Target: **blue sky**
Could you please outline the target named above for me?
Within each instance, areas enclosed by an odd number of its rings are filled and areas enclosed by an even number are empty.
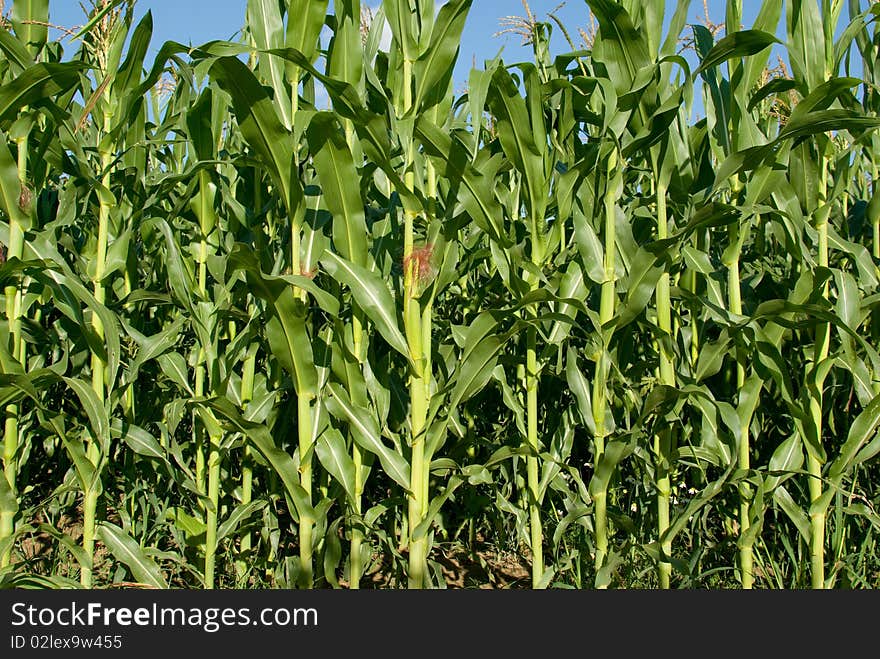
[[[244,22],[247,0],[136,0],[136,21],[150,9],[154,18],[153,53],[167,40],[196,45],[218,39],[235,39]],[[481,68],[485,60],[494,58],[502,48],[505,62],[512,63],[532,60],[531,46],[522,47],[520,37],[513,34],[496,34],[505,27],[500,21],[504,16],[525,14],[521,0],[473,0],[464,32],[454,83],[458,91],[464,87],[473,61]],[[577,28],[589,26],[589,12],[585,0],[529,0],[532,11],[538,20],[549,21],[548,12],[554,12],[567,27],[577,46],[581,46]],[[50,0],[50,21],[70,28],[85,23],[79,0]],[[743,24],[746,29],[751,26],[762,4],[761,0],[743,0]],[[710,17],[718,24],[724,21],[726,0],[707,0]],[[692,0],[687,22],[698,23],[704,20],[704,0]],[[570,48],[559,30],[554,28],[551,53],[555,55],[569,52]],[[667,22],[674,10],[675,0],[665,0],[667,5]],[[363,6],[378,7],[382,0],[361,0]],[[698,114],[702,114],[702,102],[698,93],[694,109]],[[784,39],[784,22],[780,22],[780,37]],[[867,0],[859,0],[864,8]],[[849,14],[844,10],[844,22]],[[439,6],[443,0],[434,0]]]
[[[152,11],[154,22],[153,52],[165,41],[170,40],[197,45],[211,40],[232,38],[244,22],[246,0],[138,0],[135,10],[139,19],[147,10]],[[498,20],[504,16],[525,14],[521,0],[474,0],[465,29],[456,80],[463,82],[473,60],[480,66],[485,59],[492,59],[503,46],[505,60],[511,62],[529,59],[531,55],[530,48],[520,46],[520,37],[510,34],[493,37],[503,27]],[[85,22],[79,0],[50,0],[51,22],[65,26],[81,25]],[[577,27],[586,27],[588,23],[588,10],[584,0],[568,0],[556,13],[565,23],[576,42],[580,42],[577,32]],[[530,0],[532,10],[538,20],[547,20],[547,13],[558,7],[562,0]],[[716,22],[723,22],[725,0],[709,0],[710,12]],[[553,37],[553,53],[558,54],[570,50],[559,31],[555,29]],[[689,20],[696,23],[703,14],[703,0],[693,0]],[[747,24],[755,14],[760,3],[753,0],[746,0],[744,12]],[[364,0],[361,4],[378,6],[382,0]]]

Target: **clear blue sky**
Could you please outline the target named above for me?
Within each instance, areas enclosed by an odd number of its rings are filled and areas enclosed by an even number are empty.
[[[227,39],[233,37],[244,22],[246,0],[137,0],[136,11],[138,20],[147,10],[152,10],[154,21],[153,52],[165,41],[170,40],[197,45],[215,39]],[[521,15],[525,14],[521,0],[474,0],[465,29],[456,78],[459,82],[464,80],[473,60],[480,66],[485,59],[492,59],[503,46],[505,61],[512,62],[530,59],[531,51],[521,46],[519,37],[515,35],[492,36],[504,27],[498,21],[505,15]],[[588,25],[588,10],[584,0],[568,0],[556,13],[565,23],[577,44],[580,40],[577,29]],[[51,22],[66,26],[82,25],[85,21],[79,0],[50,0]],[[532,10],[538,20],[547,20],[547,13],[557,8],[562,0],[530,0]],[[716,22],[723,22],[725,0],[709,0],[710,12]],[[553,54],[560,54],[570,50],[558,30],[553,31]],[[693,0],[689,20],[696,23],[703,14],[703,0]],[[760,3],[754,0],[746,0],[744,9],[746,25],[753,18]],[[382,0],[362,0],[364,6],[378,6]]]
[[[170,40],[195,45],[218,39],[235,39],[244,22],[247,0],[136,0],[136,21],[150,9],[154,20],[152,50],[154,54],[164,42]],[[460,90],[465,84],[473,61],[481,68],[485,60],[495,57],[503,47],[503,59],[508,63],[532,60],[531,46],[522,47],[520,37],[513,34],[495,35],[505,27],[501,22],[502,17],[525,14],[521,0],[473,0],[464,32],[459,59],[455,74],[455,87]],[[579,28],[587,28],[589,21],[588,6],[584,0],[530,0],[532,12],[538,20],[549,21],[548,12],[554,12],[567,27],[576,44],[580,48]],[[50,20],[57,24],[70,27],[85,23],[79,0],[50,0]],[[751,27],[762,3],[758,0],[743,0],[743,23],[745,28]],[[709,15],[716,24],[724,22],[726,0],[708,0]],[[687,22],[698,23],[704,20],[704,0],[692,0]],[[570,52],[570,47],[554,24],[552,51],[554,55]],[[667,23],[677,3],[673,0],[653,0],[667,3]],[[363,6],[377,8],[383,0],[361,0]],[[702,100],[697,93],[695,109],[698,114],[702,114]],[[784,15],[778,30],[784,31]],[[844,11],[843,20],[845,24],[849,12]],[[859,0],[864,8],[868,0]],[[435,0],[438,7],[444,0]]]

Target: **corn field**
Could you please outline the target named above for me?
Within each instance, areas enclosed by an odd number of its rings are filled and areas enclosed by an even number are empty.
[[[727,0],[723,23],[692,22],[697,2],[586,0],[582,28],[532,14],[505,19],[533,50],[530,62],[476,62],[463,84],[453,76],[472,0],[383,0],[378,10],[356,0],[242,0],[243,28],[237,41],[154,44],[151,13],[137,20],[133,1],[94,0],[82,27],[58,33],[49,0],[16,0],[0,12],[0,288],[0,401],[4,415],[0,484],[0,586],[19,588],[869,588],[880,586],[880,196],[874,194],[880,166],[880,5],[856,0],[763,0],[752,26],[743,25],[743,0]],[[571,50],[551,53],[553,32],[564,34]]]

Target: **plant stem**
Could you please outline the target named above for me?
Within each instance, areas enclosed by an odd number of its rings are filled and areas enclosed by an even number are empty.
[[[604,280],[601,287],[600,314],[600,322],[603,326],[613,318],[616,306],[616,202],[622,190],[622,176],[617,170],[618,157],[615,153],[609,160],[608,171],[612,172],[608,181],[604,201]],[[608,353],[608,346],[611,340],[610,331],[602,330],[602,342],[601,351],[597,360],[592,389],[592,412],[595,434],[593,439],[594,471],[604,458],[606,434],[606,414],[608,391],[607,377],[609,368]],[[608,554],[608,535],[607,502],[608,482],[597,491],[591,492],[593,498],[596,551],[594,562],[594,568],[597,573],[604,565]]]
[[[750,528],[750,514],[752,490],[744,479],[739,485],[740,506],[739,523],[739,533],[740,537],[739,548],[741,583],[744,590],[753,588],[754,563],[753,554],[753,542],[744,540]],[[733,260],[728,266],[728,283],[729,309],[732,314],[742,315],[743,311],[742,303],[739,258],[739,249],[737,249]],[[741,421],[739,430],[738,469],[745,474],[750,468],[750,441],[749,430],[751,415]],[[736,362],[736,389],[738,398],[743,396],[745,382],[745,369],[742,363]],[[741,239],[741,227],[735,222],[729,229],[730,243],[740,244]]]
[[[363,573],[363,568],[361,555],[363,539],[363,533],[361,529],[363,484],[363,458],[360,448],[353,443],[352,452],[355,479],[354,486],[354,499],[353,509],[355,520],[351,527],[349,588],[353,590],[360,589],[360,583]]]
[[[256,364],[256,350],[252,350],[248,355],[244,363],[241,380],[241,393],[242,407],[245,413],[253,396],[255,368]],[[250,444],[245,444],[242,457],[241,496],[242,505],[246,505],[252,501],[253,485],[252,459]],[[239,579],[245,578],[247,571],[247,558],[252,547],[252,534],[248,531],[241,535],[239,550],[240,557],[236,564],[236,568]]]
[[[220,449],[221,436],[217,433],[218,425],[213,422],[208,432],[207,457],[202,445],[206,434],[204,424],[197,427],[197,464],[198,484],[201,491],[207,494],[207,503],[205,507],[205,559],[204,580],[206,589],[213,589],[215,585],[215,576],[219,509]],[[198,261],[198,290],[199,300],[208,300],[207,281],[207,262],[209,254],[208,236],[214,231],[216,223],[214,212],[214,194],[209,171],[203,169],[198,173],[199,187],[199,199],[198,215],[200,230]],[[200,344],[196,369],[196,397],[205,395],[205,382],[207,372],[213,368],[215,356],[212,347]],[[205,490],[205,478],[207,478],[207,486]]]
[[[809,476],[809,491],[811,508],[810,517],[810,526],[811,584],[813,589],[825,589],[825,558],[824,554],[826,507],[820,503],[824,492],[822,477],[822,464],[815,450],[811,450],[808,443],[807,468]],[[816,373],[815,388],[809,402],[809,411],[816,430],[816,439],[821,447],[823,432],[823,394],[824,378],[819,370],[829,355],[831,328],[829,322],[817,325],[812,366]],[[818,265],[823,268],[829,268],[828,218],[831,212],[827,205],[827,189],[828,159],[823,156],[820,180],[820,207],[816,214],[816,228],[818,232]],[[829,291],[827,280],[822,288],[822,297],[827,299]]]
[[[427,548],[427,538],[425,533],[417,537],[415,534],[427,510],[427,469],[425,451],[425,436],[428,402],[425,372],[425,356],[421,326],[422,322],[416,290],[415,263],[410,262],[406,272],[408,280],[406,306],[408,322],[406,328],[410,354],[414,369],[410,377],[410,395],[411,409],[410,414],[412,447],[410,492],[408,505],[409,553],[409,587],[415,589],[423,588],[426,570]],[[413,217],[409,216],[407,222],[410,232]]]
[[[312,397],[302,394],[297,394],[298,416],[298,427],[300,462],[300,483],[307,496],[308,504],[312,503],[312,456],[313,452],[312,431]],[[300,586],[304,588],[313,588],[313,531],[315,521],[310,516],[301,514],[299,521]]]
[[[209,230],[209,213],[214,212],[209,206],[208,188],[210,181],[210,174],[205,170],[201,170],[198,175],[199,181],[199,199],[200,205],[198,215],[200,226],[200,240],[197,260],[198,266],[198,279],[197,283],[199,295],[202,300],[207,299],[207,259],[208,253],[207,234]],[[204,438],[204,428],[194,423],[194,431],[196,435],[196,481],[200,492],[204,493],[206,489],[206,470]],[[205,395],[206,363],[206,355],[205,346],[199,346],[195,371],[195,394],[197,398]]]
[[[409,555],[408,584],[411,589],[423,588],[426,571],[427,545],[427,535],[414,536],[427,510],[426,489],[425,428],[428,408],[428,389],[426,385],[424,335],[422,325],[422,315],[418,298],[418,265],[413,258],[416,210],[412,208],[405,208],[404,245],[404,322],[411,363],[409,387],[410,391],[411,461],[410,491],[408,495],[408,537]],[[412,61],[403,59],[403,115],[412,108]],[[404,184],[410,192],[415,189],[414,158],[414,145],[411,141],[406,150]]]
[[[671,320],[670,278],[668,272],[664,271],[661,275],[656,288],[657,321],[661,337],[659,343],[659,372],[661,385],[676,387],[676,380],[672,355],[670,348],[674,341]],[[657,456],[658,526],[658,537],[662,538],[669,527],[671,487],[671,467],[673,444],[672,428],[663,428],[655,438],[655,451]],[[658,180],[656,187],[657,217],[657,234],[660,241],[668,238],[668,226],[666,193],[667,189],[662,180]],[[661,559],[658,568],[659,579],[661,588],[670,588],[671,564]],[[672,547],[671,540],[661,540],[661,552],[663,556],[671,556]]]
[[[101,449],[96,438],[92,438],[87,445],[87,457],[95,469],[95,477],[92,483],[85,484],[83,510],[83,548],[89,563],[81,568],[81,583],[84,588],[92,588],[92,583],[97,501],[101,490],[101,476],[100,471]],[[94,296],[99,305],[104,305],[106,300],[104,281],[109,234],[110,207],[103,195],[99,203],[99,219],[94,287]],[[105,372],[106,364],[100,354],[93,352],[91,356],[92,384],[99,401],[104,405],[105,397]],[[111,182],[110,166],[113,160],[113,153],[102,149],[101,155],[102,185],[106,190],[110,190]],[[92,323],[99,340],[104,340],[104,328],[98,314],[93,314]],[[109,131],[111,117],[109,113],[105,118],[105,133]]]
[[[363,571],[362,548],[364,539],[362,514],[363,510],[364,470],[363,454],[359,445],[352,439],[352,459],[354,467],[354,500],[351,505],[352,519],[350,527],[349,588],[353,590],[359,590]],[[366,355],[365,328],[366,323],[362,310],[354,304],[352,320],[352,337],[354,356],[362,372]],[[342,119],[346,142],[352,154],[357,153],[356,148],[357,144],[353,121]]]
[[[538,454],[540,450],[538,435],[538,372],[536,343],[537,337],[537,329],[531,325],[527,331],[527,347],[525,381],[527,401],[527,439],[530,450],[527,460],[527,484],[529,492],[529,505],[530,535],[532,555],[532,586],[537,589],[542,580],[544,570],[543,561],[543,537],[539,496],[539,473]],[[532,289],[537,289],[537,282],[533,281]]]
[[[220,438],[213,433],[209,434],[208,451],[208,489],[207,493],[209,501],[206,514],[205,559],[205,588],[209,590],[215,588],[215,575],[219,503],[220,455]]]
[[[255,349],[249,352],[244,363],[241,380],[241,394],[242,408],[245,413],[253,397],[257,350]],[[253,465],[250,445],[246,443],[243,450],[241,484],[242,490],[242,504],[246,505],[252,501],[253,485]],[[251,532],[245,532],[241,537],[239,547],[240,558],[236,563],[236,570],[239,579],[245,578],[247,571],[247,558],[252,548],[252,536]],[[254,208],[257,213],[262,209],[262,191],[260,173],[259,168],[254,168]],[[256,313],[252,301],[249,306],[249,316],[252,320]],[[261,229],[257,232],[261,235]]]
[[[671,452],[670,431],[666,429],[654,435],[654,451],[657,457],[656,476],[658,527],[658,536],[662,538],[670,524],[671,475],[668,457]],[[658,565],[658,571],[659,585],[662,590],[670,588],[671,568],[671,562],[661,559]],[[660,547],[663,556],[671,555],[671,543],[667,540],[663,540]]]
[[[880,213],[878,213],[876,217],[874,217],[872,222],[873,234],[873,255],[875,259],[880,259]],[[872,166],[871,192],[872,196],[879,194],[876,189],[878,177],[880,174],[876,165]]]
[[[20,434],[20,406],[17,402],[6,406],[5,412],[3,452],[3,472],[12,496],[16,496],[18,488],[18,470],[16,462],[21,439]],[[11,340],[10,354],[26,368],[25,345],[21,335],[21,316],[22,295],[20,287],[15,285],[5,287],[6,313]],[[9,243],[7,247],[7,258],[22,258],[25,233],[15,213],[11,213],[9,219]],[[19,183],[23,190],[27,184],[28,141],[26,136],[17,140],[17,169]],[[15,514],[10,511],[0,512],[0,541],[13,536],[15,528]],[[11,559],[11,548],[0,555],[0,567],[9,566]]]

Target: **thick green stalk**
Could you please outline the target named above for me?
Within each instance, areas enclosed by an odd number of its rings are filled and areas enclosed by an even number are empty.
[[[530,535],[532,554],[532,586],[537,589],[543,578],[543,537],[539,496],[539,473],[538,454],[540,450],[538,435],[538,389],[537,340],[537,330],[532,324],[527,331],[527,345],[525,383],[527,403],[527,437],[530,453],[527,457],[527,485],[529,492],[529,505]],[[532,286],[533,291],[537,289],[536,280]]]
[[[428,407],[428,401],[425,388],[423,337],[417,296],[413,290],[415,286],[414,264],[410,264],[407,271],[410,283],[407,289],[407,338],[409,346],[410,357],[414,365],[414,371],[410,377],[411,466],[411,477],[408,507],[409,555],[409,587],[416,589],[423,587],[426,568],[426,536],[414,537],[414,533],[420,524],[427,509],[425,498],[425,477],[426,473],[425,456],[425,430]],[[411,224],[413,218],[409,217],[406,223]]]
[[[356,590],[360,588],[360,583],[363,573],[363,567],[361,554],[364,536],[361,529],[362,507],[362,498],[364,486],[362,473],[363,469],[363,457],[360,449],[355,443],[352,448],[352,456],[354,467],[355,480],[354,485],[354,498],[353,509],[355,520],[351,527],[349,585],[350,589]]]
[[[312,462],[314,451],[312,415],[313,396],[297,390],[298,424],[298,441],[300,460],[300,484],[308,496],[308,503],[312,504],[313,468]],[[300,515],[299,526],[299,544],[300,564],[299,583],[300,587],[309,589],[313,587],[314,574],[313,563],[313,536],[315,520],[305,515]],[[302,229],[305,210],[301,204],[291,210],[291,274],[296,275],[304,274],[301,253]],[[292,110],[294,118],[298,109],[298,92],[295,84],[292,96]],[[307,296],[305,289],[294,287],[294,294],[305,303]],[[300,159],[296,151],[294,157],[297,164]]]
[[[659,279],[656,290],[657,320],[661,335],[659,343],[659,372],[661,384],[672,387],[676,386],[676,379],[670,345],[674,340],[671,321],[670,276],[668,272],[664,272]],[[673,441],[671,428],[663,428],[655,438],[655,450],[658,462],[656,467],[658,520],[658,537],[662,538],[669,526],[670,516],[671,479],[671,466]],[[658,181],[656,188],[657,202],[657,234],[660,241],[668,238],[666,185]],[[668,588],[670,584],[671,564],[667,561],[661,560],[658,566],[658,573],[661,588]],[[663,555],[670,556],[672,548],[670,540],[662,540],[661,551]]]
[[[196,480],[200,492],[205,492],[206,470],[204,439],[204,429],[196,424]],[[198,256],[198,288],[201,299],[207,299],[207,264],[208,246],[204,228],[202,227]],[[205,392],[206,364],[206,354],[204,346],[200,346],[195,369],[195,394],[197,398],[204,396]],[[207,171],[203,170],[199,172],[200,202],[204,202],[207,192]],[[202,207],[199,214],[200,223],[204,225],[206,213],[210,211]]]
[[[880,259],[880,212],[874,217],[872,218],[873,248],[873,255],[875,259]],[[871,190],[872,196],[879,194],[876,188],[878,176],[878,168],[875,164],[872,168]]]
[[[405,207],[404,244],[403,254],[404,272],[404,320],[406,337],[412,366],[410,376],[411,476],[408,500],[407,541],[409,549],[408,586],[413,589],[423,588],[426,571],[427,545],[427,535],[416,538],[414,534],[424,517],[427,507],[425,496],[427,489],[426,477],[428,472],[425,453],[425,430],[428,407],[428,388],[429,376],[425,371],[425,352],[422,316],[418,299],[419,274],[419,263],[414,253],[415,221],[417,210]],[[406,114],[412,108],[412,61],[403,59],[403,103],[400,114]],[[414,157],[414,144],[410,143],[406,150],[404,184],[409,191],[415,190]]]
[[[742,542],[750,527],[750,512],[752,492],[748,483],[744,480],[739,484],[740,507],[739,524],[740,544],[739,548],[741,579],[742,588],[747,589],[753,588],[753,542]],[[739,249],[737,249],[733,260],[728,266],[728,285],[729,309],[731,313],[740,316],[743,312],[741,290]],[[743,420],[739,429],[738,469],[745,474],[750,468],[750,441],[749,430],[751,415]],[[741,397],[745,381],[745,368],[739,361],[736,366],[736,390]],[[741,237],[739,224],[731,224],[729,230],[730,242],[739,244]]]
[[[662,537],[670,525],[671,474],[668,458],[671,452],[670,431],[667,429],[654,436],[654,451],[657,458],[655,481],[657,492],[658,536]],[[658,564],[658,571],[659,585],[662,590],[670,588],[671,570],[671,562],[661,559]],[[661,543],[661,550],[664,556],[671,555],[671,543],[666,540]]]
[[[256,349],[248,354],[243,367],[240,389],[243,410],[246,410],[253,397],[255,369],[256,365]],[[241,491],[241,499],[242,505],[246,505],[252,501],[253,491],[253,477],[251,451],[250,447],[247,443],[243,449],[242,462]],[[239,549],[240,557],[236,564],[236,568],[239,579],[243,579],[247,573],[247,558],[252,547],[252,534],[248,531],[241,535]]]
[[[416,372],[410,376],[410,422],[412,426],[412,448],[409,505],[409,588],[423,588],[426,569],[427,551],[427,539],[425,535],[416,538],[414,534],[427,510],[425,498],[425,426],[428,414],[428,400],[425,394],[423,363],[424,356],[421,332],[417,331],[409,340],[410,357],[416,366]],[[410,300],[410,325],[421,325],[421,318],[418,312],[418,300],[414,298]]]
[[[246,411],[253,397],[257,350],[251,350],[246,358],[242,372],[240,391],[243,411]],[[242,504],[246,505],[252,501],[253,489],[253,466],[250,444],[245,444],[242,457],[241,494]],[[245,532],[240,539],[239,549],[241,558],[236,562],[236,570],[239,579],[245,578],[248,570],[248,558],[252,545],[252,536],[251,532]],[[262,192],[260,170],[254,167],[254,207],[257,213],[262,207]],[[249,306],[250,317],[254,318],[254,307],[252,301]]]
[[[541,514],[539,462],[540,444],[538,436],[538,397],[540,369],[537,357],[537,325],[538,307],[534,303],[526,310],[531,322],[526,335],[526,366],[524,376],[524,386],[526,393],[526,411],[527,439],[529,454],[526,459],[527,475],[527,485],[529,493],[530,542],[532,553],[532,588],[539,588],[543,580],[544,571],[543,550],[543,532]],[[531,210],[531,263],[535,270],[524,273],[524,280],[530,283],[530,287],[533,292],[539,289],[539,279],[535,273],[541,270],[545,257],[545,249],[542,224],[543,218]]]
[[[363,476],[363,454],[357,443],[352,441],[352,459],[354,467],[354,500],[352,504],[352,511],[354,520],[351,526],[349,588],[355,590],[360,589],[360,581],[363,575],[362,548],[364,537],[362,529],[362,499],[364,487]],[[359,364],[363,366],[363,324],[360,311],[356,309],[353,320],[353,345],[356,358]]]
[[[691,305],[690,334],[690,349],[691,367],[695,366],[699,357],[700,351],[700,334],[699,317],[701,310],[701,306],[697,300]],[[692,294],[696,298],[699,287],[699,274],[696,268],[689,269],[689,275],[686,284],[687,288]],[[699,251],[703,250],[702,239],[702,232],[696,231],[693,237],[694,248]]]
[[[312,462],[314,453],[313,414],[314,395],[297,390],[298,430],[298,441],[300,461],[300,484],[307,495],[307,501],[311,506],[313,486],[313,466]],[[300,515],[299,524],[299,546],[300,564],[299,583],[300,587],[309,589],[313,587],[314,574],[313,561],[313,536],[315,520],[307,515]],[[292,218],[292,270],[294,274],[301,274],[302,270],[300,250],[301,246],[302,210],[296,209]],[[307,294],[305,290],[294,286],[294,294],[305,303]]]
[[[431,380],[433,371],[432,352],[433,310],[434,299],[432,295],[426,302],[421,317],[421,337],[423,357],[423,371],[422,384],[424,391],[426,415],[431,403]],[[428,206],[426,222],[429,226],[436,218],[437,180],[435,167],[429,159],[425,161],[425,189]],[[427,516],[430,499],[429,493],[431,455],[426,455],[423,466],[422,485],[422,508],[421,515],[423,519]],[[426,244],[424,258],[429,262],[433,257],[431,247]],[[432,111],[434,124],[440,124],[438,109],[436,106]],[[423,269],[430,272],[431,264],[425,262]],[[426,286],[430,284],[427,280],[418,284]]]
[[[291,66],[291,73],[291,123],[295,128],[296,118],[299,108],[299,94],[300,72],[300,68],[297,66]],[[295,154],[296,158],[298,162],[298,155]]]
[[[219,443],[221,438],[211,433],[208,444],[208,489],[207,493],[209,501],[206,514],[206,532],[205,541],[206,545],[205,562],[205,589],[211,589],[215,588],[215,574],[219,505],[220,453]]]
[[[616,154],[611,156],[608,163],[609,178],[604,199],[604,280],[601,287],[600,312],[600,322],[603,326],[613,318],[616,306],[616,203],[622,190],[622,176],[617,170],[618,158]],[[597,360],[592,387],[592,412],[595,434],[593,439],[594,469],[604,457],[606,434],[606,411],[608,392],[607,378],[609,367],[607,350],[611,337],[603,335],[601,351]],[[597,572],[604,566],[608,553],[607,485],[599,491],[593,493],[594,517],[594,526],[596,549],[594,565]]]
[[[204,434],[204,429],[194,416],[193,430],[195,449],[195,469],[196,485],[199,492],[203,494],[206,490],[206,468]],[[194,393],[196,398],[200,398],[204,396],[205,392],[205,369],[204,365],[205,355],[204,349],[200,347],[197,356],[197,363],[195,367],[195,382]],[[203,507],[203,503],[200,502],[198,506]]]
[[[18,477],[16,459],[21,440],[19,419],[20,407],[17,402],[5,407],[4,439],[3,446],[3,467],[4,475],[13,495],[17,495]],[[22,300],[21,289],[17,286],[13,285],[5,287],[6,313],[11,342],[9,353],[26,367],[25,344],[21,336],[21,323],[20,319]],[[22,258],[24,237],[23,228],[14,214],[9,217],[9,243],[7,247],[7,258]],[[18,179],[22,190],[27,190],[27,180],[28,140],[24,138],[17,140],[18,155],[17,160]],[[0,541],[13,535],[14,531],[14,513],[4,511],[0,516]],[[6,567],[11,562],[11,548],[0,556],[0,567]]]
[[[424,383],[424,354],[422,342],[421,321],[416,295],[408,291],[407,335],[411,360],[415,366],[415,371],[410,377],[410,415],[412,444],[411,449],[411,478],[408,508],[409,554],[409,587],[416,589],[423,588],[426,569],[426,536],[415,537],[414,533],[420,524],[427,507],[424,500],[425,488],[425,429],[428,405]],[[409,266],[409,279],[413,280],[413,267]],[[411,288],[415,284],[411,280]]]
[[[300,461],[300,484],[307,495],[307,503],[312,504],[313,476],[313,468],[312,461],[314,452],[313,423],[312,407],[314,400],[314,395],[297,390],[296,395],[297,399],[298,441]],[[308,515],[300,515],[299,524],[299,550],[300,564],[299,583],[300,587],[310,589],[313,585],[313,534],[315,520]],[[304,208],[301,204],[296,208],[290,209],[291,229],[291,273],[295,275],[303,274],[301,255],[301,237]],[[305,302],[307,296],[305,289],[294,287],[296,297]]]
[[[215,585],[215,573],[219,506],[220,452],[219,445],[222,438],[213,432],[208,433],[207,456],[203,447],[206,429],[200,425],[196,428],[197,436],[197,479],[200,489],[207,494],[207,503],[205,507],[206,534],[205,539],[205,559],[204,580],[206,589],[213,589]],[[208,236],[214,228],[213,194],[209,170],[200,170],[199,175],[199,204],[198,215],[200,226],[200,237],[198,258],[198,288],[199,298],[203,300],[208,299],[207,282],[207,262],[209,254]],[[196,397],[204,396],[206,374],[211,365],[209,364],[207,347],[203,345],[199,347],[196,369]]]
[[[83,548],[89,563],[81,568],[81,582],[84,588],[91,588],[93,574],[91,562],[94,556],[94,550],[97,503],[101,488],[100,471],[92,483],[84,485],[83,532],[82,538]],[[98,304],[105,305],[106,293],[104,282],[109,235],[110,206],[103,196],[99,203],[99,218],[94,283],[94,296]],[[105,399],[105,373],[106,365],[103,358],[97,353],[93,352],[91,358],[92,381],[93,389],[102,405]],[[102,149],[100,156],[102,175],[102,184],[106,190],[110,190],[111,182],[110,166],[113,160],[113,153]],[[87,458],[98,469],[101,457],[97,437],[88,441]],[[104,340],[104,328],[99,316],[95,313],[92,318],[93,327],[99,339]],[[105,133],[109,130],[111,120],[109,113],[105,120]]]
[[[296,216],[292,218],[291,229],[291,274],[296,275],[304,274],[303,272],[301,256],[302,226],[300,218]],[[297,288],[297,294],[299,298],[305,300],[305,290]]]
[[[664,272],[658,282],[656,292],[657,314],[658,326],[663,336],[672,340],[671,305],[670,292],[670,277],[668,272]],[[659,369],[661,382],[666,385],[675,386],[675,376],[672,352],[670,350],[669,342],[661,340],[659,354]],[[668,238],[666,187],[658,184],[657,189],[657,206],[658,240],[664,240]]]
[[[825,535],[826,509],[818,504],[824,493],[822,478],[822,463],[812,452],[808,450],[807,465],[811,509],[810,516],[810,526],[811,584],[814,589],[825,589],[825,557],[824,553]],[[820,267],[827,268],[829,264],[829,251],[828,220],[831,210],[824,205],[827,201],[827,189],[828,159],[823,157],[820,181],[820,207],[816,215],[816,228],[818,232],[818,263]],[[809,403],[809,411],[816,430],[817,441],[821,444],[823,432],[823,394],[824,378],[817,375],[814,391]],[[814,347],[813,369],[817,369],[829,356],[831,329],[829,322],[817,325]],[[829,290],[827,281],[823,287],[822,296],[827,299]]]
[[[4,433],[4,450],[3,454],[4,466],[4,475],[14,495],[17,490],[16,485],[17,477],[15,465],[15,459],[18,443],[18,419],[19,409],[18,405],[10,405],[6,407],[6,415]],[[11,512],[5,511],[0,514],[0,541],[13,536],[15,525],[15,515]],[[0,556],[0,568],[8,566],[11,560],[11,548]]]
[[[297,397],[298,415],[298,428],[300,463],[300,484],[305,492],[309,503],[312,501],[312,457],[313,453],[312,430],[312,409],[313,397],[298,393]],[[299,522],[300,586],[304,588],[313,588],[313,533],[315,520],[309,516],[301,514]]]
[[[431,391],[430,386],[432,369],[431,338],[433,310],[433,303],[429,301],[422,312],[420,329],[422,333],[421,341],[423,354],[422,359],[423,366],[421,382],[424,390],[424,395],[425,418],[431,403]],[[426,453],[424,457],[422,479],[421,518],[423,519],[427,516],[429,504],[430,464],[433,456]],[[423,433],[428,430],[426,427]]]
[[[423,270],[430,266],[423,261],[431,259],[430,247],[426,245],[419,259],[410,257],[408,270],[410,277],[408,314],[413,319],[406,331],[412,330],[414,341],[414,361],[419,364],[416,377],[412,378],[413,406],[413,469],[421,472],[415,482],[420,488],[413,510],[417,507],[419,524],[427,517],[430,499],[430,467],[432,456],[425,452],[426,421],[431,399],[433,298],[427,301],[421,313],[418,297],[422,291],[423,279]],[[413,540],[411,554],[418,565],[424,579],[429,541],[426,534]],[[426,190],[429,203],[429,214],[433,217],[436,192],[436,178],[433,166],[429,161],[426,165]],[[410,172],[408,182],[410,190],[414,190],[414,175]],[[412,242],[414,227],[410,225],[407,230],[407,234]],[[411,533],[417,528],[410,524]]]
[[[363,503],[362,499],[364,487],[363,470],[364,465],[362,451],[357,442],[352,441],[352,459],[354,467],[354,500],[352,504],[353,521],[350,528],[349,588],[353,590],[360,590],[360,583],[363,573],[362,549],[364,538],[362,527]],[[362,370],[366,355],[365,332],[365,322],[363,312],[357,307],[353,310],[352,325],[352,335],[354,356]],[[343,124],[346,141],[352,153],[356,153],[356,136],[353,123],[349,119],[344,119]]]

